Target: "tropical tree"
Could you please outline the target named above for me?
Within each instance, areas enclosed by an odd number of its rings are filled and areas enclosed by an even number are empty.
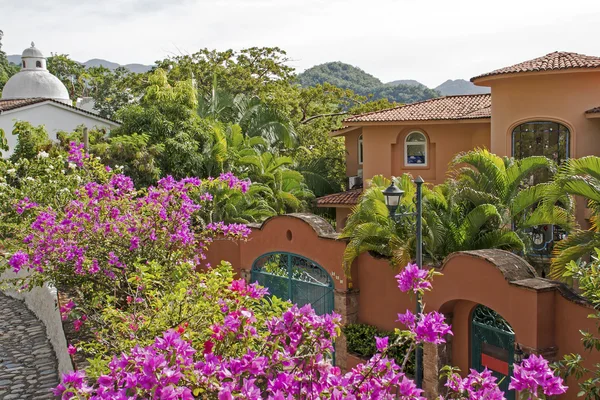
[[[502,218],[502,222],[508,227],[512,227],[526,244],[530,244],[530,236],[527,232],[535,226],[549,224],[559,226],[568,232],[573,226],[573,220],[570,210],[570,202],[567,196],[556,198],[554,202],[542,204],[551,185],[548,181],[537,183],[540,177],[546,180],[556,172],[556,166],[552,160],[542,156],[533,156],[518,160],[506,157],[500,157],[484,149],[476,149],[465,153],[458,154],[453,160],[451,164],[454,169],[451,175],[456,182],[458,201],[464,201],[474,207],[478,207],[484,204],[493,205]]]
[[[594,248],[600,248],[600,228],[598,224],[600,213],[600,157],[594,156],[588,156],[577,159],[569,159],[561,166],[549,191],[546,196],[548,202],[554,202],[557,197],[563,197],[567,195],[581,196],[587,204],[591,214],[590,220],[591,226],[588,230],[577,229],[573,231],[564,239],[555,244],[550,274],[553,279],[570,280],[570,278],[565,276],[566,268],[571,262],[594,253]]]
[[[313,199],[314,195],[305,184],[303,175],[297,171],[291,169],[293,162],[292,157],[276,155],[270,152],[265,152],[261,153],[256,150],[255,154],[243,156],[238,160],[239,165],[247,167],[247,175],[253,183],[260,183],[269,189],[268,199],[269,203],[275,210],[279,214],[298,211],[307,208],[309,201]]]
[[[503,224],[501,214],[493,204],[484,203],[473,207],[463,201],[458,195],[458,190],[453,180],[441,185],[423,188],[423,225],[424,255],[428,263],[438,264],[449,254],[456,251],[493,248],[512,250],[524,250],[524,244],[517,234]],[[344,264],[347,272],[354,259],[364,252],[372,252],[390,258],[390,262],[393,266],[404,265],[414,257],[415,249],[414,219],[406,217],[395,221],[391,218],[382,191],[392,182],[381,176],[377,176],[372,179],[370,187],[364,191],[358,204],[353,210],[342,233],[341,237],[350,239],[344,254]],[[411,175],[405,174],[401,177],[393,179],[395,184],[405,192],[397,212],[410,214],[415,212],[414,198],[416,191]]]
[[[213,119],[217,121],[232,123],[240,126],[244,135],[250,137],[261,137],[269,142],[271,146],[279,148],[288,148],[294,145],[297,140],[294,126],[288,117],[274,108],[267,105],[256,95],[239,94],[235,95],[228,92],[213,89],[208,96],[199,96],[198,112],[201,117]]]

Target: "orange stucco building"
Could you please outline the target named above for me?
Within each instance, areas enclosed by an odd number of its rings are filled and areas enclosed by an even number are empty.
[[[519,158],[534,155],[544,155],[558,162],[568,158],[600,154],[600,58],[573,53],[555,52],[535,59],[480,75],[471,79],[475,85],[491,87],[491,94],[467,95],[442,97],[385,110],[353,116],[344,121],[345,128],[332,132],[332,136],[344,136],[347,152],[346,171],[351,183],[360,185],[375,175],[396,176],[406,173],[422,176],[426,182],[436,184],[443,182],[446,177],[448,164],[457,153],[484,146],[499,155]],[[350,187],[350,191],[317,199],[318,207],[335,207],[337,214],[337,230],[341,229],[353,205],[357,202],[361,190]],[[584,206],[577,209],[578,221],[584,221]]]

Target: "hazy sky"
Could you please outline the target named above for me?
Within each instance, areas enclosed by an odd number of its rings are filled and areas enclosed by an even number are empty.
[[[285,49],[298,71],[327,61],[341,61],[355,65],[383,80],[415,79],[433,88],[447,79],[465,78],[556,51],[570,51],[600,56],[600,0],[370,0],[92,0],[0,0],[0,28],[4,31],[3,50],[10,54],[18,54],[33,41],[47,55],[51,52],[66,53],[76,60],[85,61],[91,58],[101,58],[122,64],[131,63],[149,64],[168,55],[191,53],[203,47],[225,50],[256,46],[278,46]]]

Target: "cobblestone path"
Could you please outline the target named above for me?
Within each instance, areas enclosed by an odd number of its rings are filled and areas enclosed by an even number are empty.
[[[24,303],[0,293],[0,399],[4,400],[19,399],[33,400],[54,398],[50,390],[58,384],[57,361],[52,347],[46,335],[45,327],[27,307]]]

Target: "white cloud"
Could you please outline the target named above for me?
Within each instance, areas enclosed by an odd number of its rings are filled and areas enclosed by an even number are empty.
[[[464,78],[558,50],[573,51],[600,56],[599,32],[600,3],[596,0],[559,1],[553,0],[453,0],[373,0],[290,1],[286,0],[52,0],[29,0],[24,8],[22,0],[3,0],[0,27],[4,32],[4,50],[11,54],[20,53],[33,39],[44,52],[67,53],[79,60],[101,58],[120,63],[150,63],[169,54],[192,52],[203,47],[222,49],[255,46],[278,46],[286,50],[299,70],[328,61],[343,61],[356,65],[385,81],[400,79],[415,79],[434,87],[446,79]]]

